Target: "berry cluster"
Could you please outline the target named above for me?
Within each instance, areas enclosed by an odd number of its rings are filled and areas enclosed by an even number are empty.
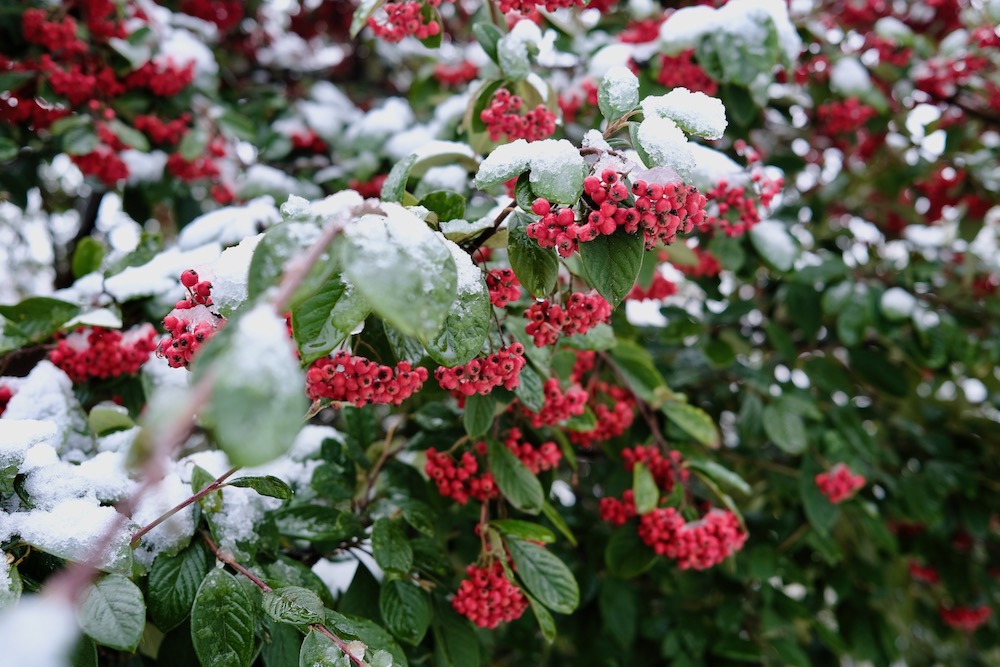
[[[434,77],[442,87],[455,87],[460,86],[473,80],[478,76],[478,67],[474,64],[464,59],[461,63],[451,65],[443,63],[436,64],[433,74]]]
[[[328,153],[329,148],[326,142],[313,130],[309,129],[304,131],[294,132],[291,136],[291,143],[294,150],[312,154],[323,154]]]
[[[180,12],[214,23],[221,32],[227,32],[237,26],[242,20],[244,16],[244,3],[240,0],[183,0],[180,5]]]
[[[187,291],[187,296],[175,304],[175,309],[182,310],[192,308],[196,306],[212,306],[211,292],[212,286],[211,282],[199,279],[199,274],[195,271],[190,269],[183,272],[180,277],[180,281],[182,285]]]
[[[178,144],[186,133],[191,119],[190,114],[184,113],[177,119],[168,122],[151,115],[139,115],[134,119],[133,124],[136,129],[146,134],[154,144],[173,145]]]
[[[562,8],[578,7],[582,8],[587,4],[587,0],[544,0],[540,1],[532,0],[500,0],[499,7],[501,12],[505,14],[509,12],[518,12],[521,14],[528,15],[536,11],[536,6],[544,6],[547,11],[552,12]]]
[[[575,291],[567,300],[565,309],[546,300],[532,304],[524,313],[528,321],[525,332],[532,337],[535,345],[539,347],[555,344],[561,334],[572,335],[585,333],[596,325],[610,321],[612,309],[609,303],[594,291],[584,293]]]
[[[829,136],[848,134],[852,135],[863,125],[878,115],[874,108],[865,104],[855,97],[842,100],[837,100],[820,105],[815,112],[818,125],[822,132]]]
[[[865,485],[866,481],[862,475],[855,475],[847,465],[841,463],[836,465],[827,472],[817,474],[815,478],[816,484],[822,493],[827,496],[831,503],[838,504],[850,498]]]
[[[506,135],[508,141],[524,139],[530,142],[547,138],[555,132],[556,124],[556,115],[547,109],[546,105],[540,104],[523,116],[519,114],[523,101],[521,97],[514,95],[506,88],[501,88],[494,93],[489,105],[480,113],[480,119],[486,125],[491,141],[498,142],[502,135]]]
[[[188,368],[195,354],[202,344],[214,335],[226,321],[203,305],[191,305],[179,306],[190,302],[183,301],[178,303],[178,307],[164,318],[163,323],[169,336],[161,339],[156,348],[157,357],[165,358],[170,366],[176,368]]]
[[[598,443],[620,436],[631,426],[635,418],[636,402],[631,393],[626,388],[598,380],[591,388],[589,404],[596,417],[596,427],[589,431],[568,431],[571,442],[583,447],[591,447]]]
[[[909,573],[914,580],[933,585],[940,582],[940,576],[935,568],[928,566],[924,566],[915,561],[911,561],[908,566]]]
[[[575,416],[583,414],[586,408],[589,393],[577,385],[573,385],[563,393],[559,385],[558,379],[550,378],[544,384],[544,390],[545,402],[538,414],[524,408],[533,427],[554,426]]]
[[[657,271],[654,274],[650,284],[647,288],[643,288],[638,284],[634,285],[631,291],[626,297],[627,300],[641,301],[646,300],[662,300],[670,296],[677,294],[678,289],[676,284],[666,279],[662,274]]]
[[[328,399],[333,402],[348,402],[358,407],[370,404],[385,404],[398,405],[420,389],[428,376],[427,368],[412,368],[408,361],[400,361],[394,369],[360,356],[352,356],[350,352],[339,350],[330,357],[319,358],[312,363],[306,374],[307,394],[312,400]]]
[[[517,300],[520,296],[520,283],[513,271],[509,268],[503,268],[490,270],[486,276],[486,283],[489,290],[489,295],[491,303],[498,308],[505,308],[509,302]]]
[[[585,107],[592,109],[598,108],[598,88],[590,79],[583,79],[576,87],[559,95],[558,100],[564,123],[568,124],[574,122],[578,113]]]
[[[460,505],[465,505],[471,497],[483,503],[500,495],[491,472],[485,472],[477,476],[479,469],[479,462],[472,452],[466,451],[462,455],[458,466],[449,454],[437,452],[433,447],[426,451],[425,472],[435,483],[441,495],[452,499]]]
[[[532,212],[542,217],[538,220],[527,225],[526,232],[529,237],[537,241],[541,248],[556,248],[561,257],[567,257],[578,249],[576,216],[571,208],[554,209],[549,202],[539,197],[532,204]]]
[[[710,251],[701,249],[701,246],[691,246],[690,249],[695,255],[698,263],[694,265],[680,264],[674,264],[676,268],[687,276],[692,278],[709,277],[717,276],[721,271],[722,267],[718,260]]]
[[[455,610],[468,618],[479,627],[492,629],[501,623],[515,620],[521,616],[527,608],[528,602],[519,588],[507,579],[502,564],[495,560],[490,568],[468,565],[466,572],[468,578],[462,581],[452,600],[452,605]]]
[[[62,369],[76,384],[92,378],[103,379],[136,373],[147,360],[156,347],[156,331],[150,324],[144,324],[124,332],[98,327],[88,328],[82,327],[58,341],[56,348],[51,351],[49,357],[53,364]]]
[[[678,232],[687,232],[704,221],[706,199],[694,186],[686,186],[681,183],[649,184],[642,180],[638,180],[633,184],[632,191],[636,198],[635,207],[641,215],[641,223],[647,249],[651,249],[658,241],[668,244],[673,242]]]
[[[641,517],[638,531],[640,538],[658,554],[677,560],[680,569],[704,570],[724,561],[728,556],[742,548],[746,541],[747,535],[732,512],[726,510],[712,509],[699,520],[687,524],[675,508],[657,508]]]
[[[621,500],[613,497],[602,497],[599,504],[600,515],[602,520],[618,526],[624,525],[630,519],[636,516],[637,512],[634,500],[634,493],[632,489],[628,489],[623,494]]]
[[[562,453],[556,443],[550,440],[536,447],[526,441],[522,442],[523,435],[519,429],[511,428],[504,442],[505,446],[533,473],[536,474],[557,467],[562,458]],[[485,443],[479,443],[480,448],[485,450]]]
[[[386,2],[379,11],[384,12],[384,16],[378,15],[368,18],[368,25],[377,37],[388,42],[398,42],[408,36],[414,36],[422,40],[432,37],[440,33],[441,25],[435,20],[430,20],[426,22],[423,13],[423,6],[420,2],[405,0],[401,2]],[[441,0],[429,0],[428,5],[437,7]]]
[[[510,391],[518,386],[520,373],[525,363],[523,346],[518,342],[506,347],[502,347],[496,352],[485,357],[472,359],[465,365],[451,368],[439,367],[435,372],[435,377],[443,389],[455,392],[461,396],[470,396],[477,393],[484,395],[489,394],[495,387],[502,386]]]
[[[659,488],[667,494],[671,492],[679,475],[681,483],[685,483],[689,476],[688,471],[680,466],[681,462],[681,454],[673,449],[665,458],[655,446],[637,446],[633,448],[625,448],[621,453],[625,469],[631,473],[636,463],[643,463],[652,474]]]
[[[661,67],[656,80],[663,86],[669,89],[680,87],[714,96],[718,90],[718,85],[699,65],[694,62],[694,50],[690,49],[673,56],[661,56],[660,63]]]
[[[9,387],[4,385],[0,385],[0,416],[2,416],[6,409],[9,402],[14,394],[13,390]]]
[[[722,230],[726,235],[732,237],[744,234],[761,221],[760,206],[767,208],[780,192],[783,184],[781,179],[770,179],[762,168],[757,168],[751,173],[749,186],[730,184],[724,179],[705,195],[710,206],[703,221],[699,226],[702,231]]]
[[[986,605],[981,605],[977,607],[971,607],[961,606],[949,608],[943,607],[939,608],[939,614],[943,622],[953,628],[958,629],[970,634],[987,621],[992,616],[992,611],[990,607]]]

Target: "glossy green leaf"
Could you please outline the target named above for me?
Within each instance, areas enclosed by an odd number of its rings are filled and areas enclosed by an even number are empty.
[[[221,569],[213,569],[205,578],[198,589],[191,614],[191,634],[194,647],[200,661],[205,667],[249,667],[253,655],[254,643],[254,614],[251,599],[236,578]]]
[[[401,580],[390,580],[382,584],[379,600],[380,612],[390,632],[404,642],[414,645],[419,644],[429,627],[431,618],[431,606],[426,593],[413,583]]]
[[[142,592],[131,580],[121,574],[108,574],[89,586],[82,595],[77,612],[77,618],[82,630],[97,643],[112,648],[124,651],[133,651],[138,645],[145,627],[146,608]]]
[[[199,540],[175,555],[160,554],[154,562],[149,574],[147,593],[147,602],[151,618],[161,631],[166,632],[178,626],[190,613],[198,588],[211,567],[211,557],[207,549]]]
[[[525,214],[516,210],[508,220],[508,255],[512,269],[523,287],[533,296],[544,297],[551,293],[555,287],[559,268],[556,252],[552,249],[542,249],[535,240],[527,236],[526,229],[532,220]]]
[[[413,550],[398,519],[380,518],[374,523],[371,537],[372,543],[372,553],[379,566],[384,570],[395,570],[401,572],[408,572],[413,564]]]
[[[644,242],[641,235],[624,233],[624,229],[620,229],[609,236],[602,235],[591,241],[580,244],[579,252],[588,282],[615,308],[632,289],[641,268],[644,249]]]
[[[515,539],[505,538],[504,542],[516,567],[517,576],[524,584],[529,593],[545,606],[557,612],[567,614],[572,613],[580,603],[579,587],[569,568],[556,556],[544,548],[533,543]]]
[[[296,586],[285,586],[263,592],[262,603],[262,610],[274,621],[296,625],[321,624],[325,619],[325,612],[323,602],[317,594],[310,590]]]
[[[536,514],[541,511],[544,500],[544,495],[541,484],[535,475],[504,445],[496,441],[489,441],[488,446],[489,466],[498,487],[506,499],[515,507],[527,513]]]

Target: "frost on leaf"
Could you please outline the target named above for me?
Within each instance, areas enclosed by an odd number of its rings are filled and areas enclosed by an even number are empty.
[[[599,107],[603,116],[609,121],[623,116],[636,106],[639,102],[639,80],[631,70],[623,66],[615,66],[610,68],[601,81],[598,92]]]
[[[641,104],[645,117],[671,118],[685,132],[709,139],[718,139],[722,137],[728,124],[726,118],[725,108],[720,100],[700,92],[693,92],[681,86],[672,90],[665,95],[645,98]]]
[[[663,166],[671,167],[686,178],[694,170],[695,162],[689,147],[687,138],[683,131],[672,119],[653,116],[649,116],[639,124],[637,132],[637,140],[643,150],[649,158],[649,167]]]
[[[475,181],[476,188],[484,189],[497,185],[517,176],[526,171],[530,171],[530,182],[534,193],[554,203],[571,204],[578,200],[582,192],[583,180],[588,170],[586,163],[575,146],[567,140],[554,140],[548,139],[530,143],[520,140],[498,147],[481,163]]]

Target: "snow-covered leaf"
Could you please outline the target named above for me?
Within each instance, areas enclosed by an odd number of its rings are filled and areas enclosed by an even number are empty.
[[[432,358],[443,365],[454,366],[464,364],[480,353],[488,336],[492,312],[488,290],[480,269],[472,262],[471,257],[452,241],[445,241],[457,268],[457,282],[456,297],[447,314],[444,325],[437,335],[424,341],[424,346]]]
[[[607,71],[601,80],[598,90],[598,98],[599,108],[605,119],[609,122],[622,117],[636,107],[639,103],[639,80],[631,70],[623,66],[614,66]]]
[[[641,104],[645,117],[670,118],[685,132],[710,139],[717,139],[722,137],[727,126],[725,107],[720,100],[700,92],[693,92],[682,87],[671,90],[667,95],[646,97]]]

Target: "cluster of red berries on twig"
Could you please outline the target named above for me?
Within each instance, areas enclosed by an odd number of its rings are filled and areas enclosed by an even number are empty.
[[[681,457],[679,452],[673,450],[665,457],[654,446],[638,446],[624,449],[622,455],[625,469],[631,473],[636,463],[641,462],[649,469],[659,489],[668,495],[673,489],[677,479],[683,483],[687,481],[689,474],[687,470],[681,467]],[[624,491],[621,500],[608,496],[601,499],[599,507],[602,519],[619,526],[638,514],[637,513],[632,489]]]
[[[535,345],[539,347],[555,344],[560,335],[572,335],[585,333],[598,324],[609,322],[612,311],[611,305],[595,291],[585,292],[575,292],[567,299],[565,308],[546,300],[532,304],[524,313],[528,321],[525,332],[532,337]]]
[[[507,88],[500,88],[494,94],[486,108],[480,114],[480,120],[486,125],[491,141],[498,142],[504,134],[509,142],[522,138],[530,142],[547,138],[555,132],[557,116],[542,103],[523,115],[518,114],[523,104],[522,97],[512,94]]]
[[[657,508],[641,517],[638,531],[640,538],[658,554],[677,560],[680,569],[704,570],[722,562],[730,555],[741,549],[746,541],[747,535],[732,512],[714,508],[697,521],[685,522],[682,516],[673,508]]]
[[[762,168],[758,167],[752,170],[749,185],[732,184],[725,180],[718,182],[714,188],[706,194],[708,205],[705,217],[699,227],[701,231],[708,232],[720,230],[730,237],[738,236],[747,232],[761,220],[760,207],[767,208],[780,192],[783,185],[782,179],[770,179]]]
[[[992,609],[986,605],[980,605],[976,607],[959,606],[948,608],[942,606],[939,610],[939,614],[943,622],[953,628],[958,629],[970,634],[987,621],[992,616]]]
[[[940,577],[936,569],[932,567],[921,565],[919,562],[911,561],[908,566],[909,573],[914,580],[933,585],[940,582]]]
[[[484,628],[494,628],[501,623],[515,620],[521,616],[527,608],[528,602],[521,590],[507,578],[502,564],[495,560],[489,568],[470,564],[466,569],[467,578],[462,581],[452,600],[452,606],[459,613],[465,616],[478,626]]]
[[[716,276],[721,272],[722,268],[717,258],[709,251],[704,249],[700,246],[689,246],[696,258],[697,264],[692,265],[688,264],[673,264],[677,269],[690,278],[710,277]]]
[[[502,347],[496,352],[485,357],[472,359],[464,365],[451,368],[439,367],[435,372],[435,377],[442,388],[466,397],[477,393],[483,395],[489,394],[495,387],[502,386],[510,391],[518,386],[520,373],[525,364],[524,349],[520,343],[515,343],[507,347]]]
[[[441,86],[457,87],[473,80],[478,76],[478,67],[474,64],[464,59],[461,63],[456,64],[436,63],[433,75]]]
[[[156,347],[156,331],[149,323],[132,328],[126,332],[98,327],[88,328],[82,327],[59,340],[49,355],[50,360],[67,374],[74,383],[84,382],[92,378],[105,379],[136,373],[147,360]]]
[[[498,308],[503,308],[520,297],[521,290],[519,280],[510,268],[491,269],[485,277],[491,303]]]
[[[181,274],[180,281],[187,291],[187,296],[175,304],[175,309],[164,318],[163,323],[169,336],[161,340],[156,348],[157,356],[165,358],[170,366],[188,368],[197,350],[207,340],[225,323],[225,319],[208,309],[213,303],[211,297],[212,283],[200,279],[198,273],[193,270],[187,270]]]
[[[556,443],[552,441],[547,441],[536,447],[530,443],[522,440],[523,435],[519,428],[511,428],[503,444],[533,473],[536,474],[557,467],[562,458],[562,453]],[[477,448],[484,449],[484,443],[478,443]]]
[[[678,232],[688,233],[693,227],[703,224],[707,199],[694,186],[687,186],[682,183],[650,184],[642,180],[636,180],[631,190],[635,196],[635,207],[641,215],[641,225],[647,249],[651,249],[658,241],[668,244],[673,242]]]
[[[568,436],[573,443],[583,447],[590,447],[599,442],[605,441],[621,435],[632,425],[635,416],[636,404],[635,398],[626,388],[593,378],[586,383],[589,395],[588,404],[596,417],[596,427],[588,431],[568,430]],[[584,384],[584,377],[594,369],[596,360],[596,351],[579,351],[570,376],[571,382]]]
[[[849,467],[842,463],[836,465],[828,471],[816,475],[815,480],[817,486],[823,494],[827,496],[831,503],[838,504],[850,498],[866,484],[865,476],[854,474]]]
[[[657,81],[663,86],[669,89],[680,87],[714,96],[718,90],[718,84],[697,64],[693,61],[694,55],[694,50],[690,49],[673,56],[663,55],[660,60],[660,70],[657,76]]]
[[[656,271],[648,287],[644,288],[638,284],[634,285],[631,291],[626,297],[627,300],[637,301],[650,300],[661,300],[673,295],[677,294],[678,288],[675,283],[667,279],[658,271]]]
[[[458,465],[449,454],[431,448],[426,451],[425,472],[436,485],[439,492],[444,497],[451,498],[460,505],[465,505],[470,497],[482,502],[499,497],[499,492],[491,472],[486,471],[479,475],[479,463],[475,455],[469,451],[462,453]]]
[[[587,407],[588,393],[577,385],[573,385],[563,392],[560,387],[558,379],[550,378],[544,384],[543,392],[545,400],[541,409],[536,413],[524,408],[533,427],[554,426],[575,416],[582,415]]]
[[[313,400],[328,399],[333,402],[348,402],[358,407],[370,404],[385,404],[398,405],[420,389],[428,377],[428,369],[421,367],[413,368],[408,361],[400,361],[395,368],[383,365],[362,356],[355,356],[343,349],[330,356],[314,360],[306,374],[306,394]]]
[[[380,11],[384,11],[384,16],[377,14],[368,19],[368,25],[377,37],[388,42],[398,42],[408,36],[414,36],[421,40],[438,35],[441,31],[441,25],[435,20],[426,20],[423,11],[423,5],[419,2],[411,1],[388,2],[383,5]],[[428,5],[435,7],[440,6],[441,0],[428,0]]]

